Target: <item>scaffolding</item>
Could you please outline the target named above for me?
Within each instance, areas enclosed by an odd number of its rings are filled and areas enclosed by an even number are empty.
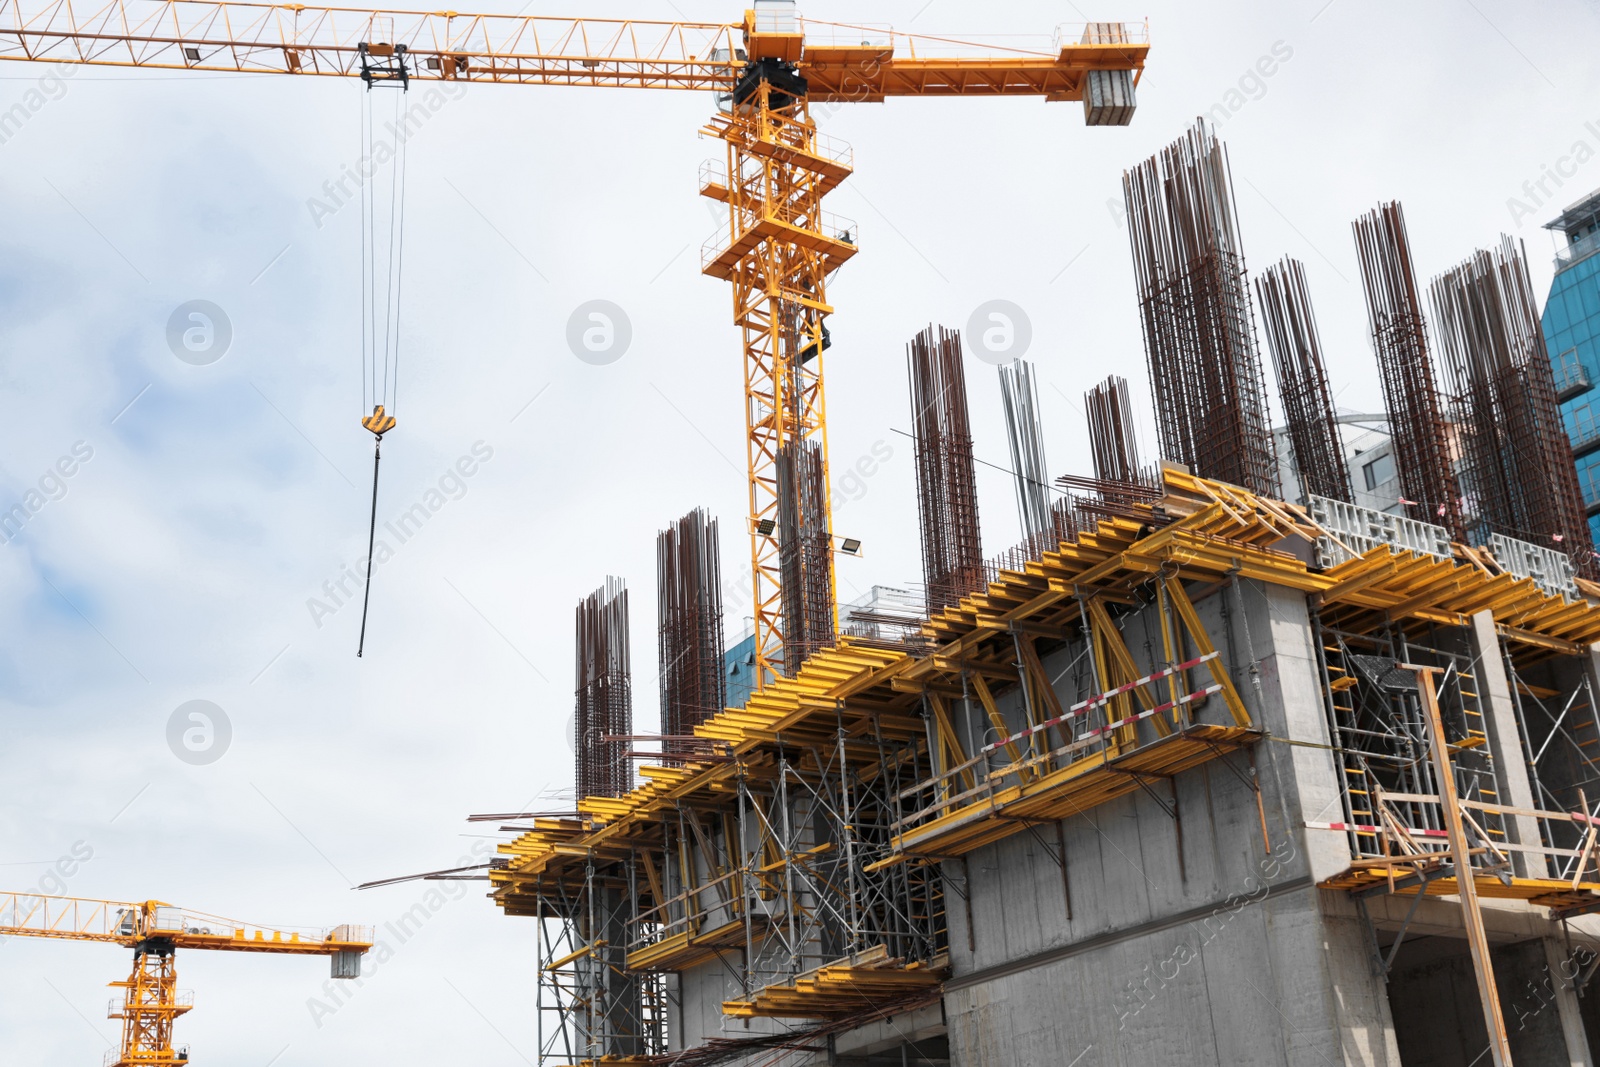
[[[695,731],[707,743],[683,766],[645,766],[646,785],[626,797],[586,797],[576,819],[537,818],[524,840],[540,856],[495,892],[508,913],[534,916],[540,929],[540,1063],[640,1062],[671,1047],[676,971],[719,960],[735,983],[726,1016],[831,1019],[866,1014],[937,988],[946,972],[943,882],[938,868],[888,864],[903,793],[930,775],[922,725],[916,715],[837,707],[829,714],[798,711],[832,687],[823,679],[907,661],[903,652],[850,648],[847,641],[816,654],[795,679],[782,678],[741,712],[712,717]]]
[[[1499,565],[1491,555],[1406,519],[1403,531],[1362,521],[1350,504],[1307,510],[1166,464],[1155,497],[1125,496],[1119,508],[928,619],[916,648],[844,635],[749,700],[697,724],[695,751],[671,765],[641,767],[642,784],[623,795],[585,795],[575,815],[535,817],[500,848],[505,864],[487,870],[495,899],[508,914],[534,916],[540,934],[540,1065],[688,1063],[702,1066],[757,1052],[772,1062],[815,1048],[810,1040],[936,1002],[949,968],[949,907],[971,911],[964,859],[976,849],[1028,833],[1059,868],[1070,915],[1071,862],[1059,822],[1138,791],[1179,821],[1175,776],[1212,764],[1244,781],[1268,836],[1254,752],[1267,738],[1253,692],[1233,680],[1253,675],[1242,588],[1254,582],[1307,596],[1343,809],[1333,822],[1303,824],[1344,838],[1350,864],[1320,884],[1355,895],[1460,896],[1481,933],[1476,898],[1522,900],[1564,916],[1600,908],[1600,725],[1594,693],[1600,610]],[[703,1002],[708,984],[721,982],[724,1034],[689,1033],[680,1002],[691,971]],[[777,1019],[782,1033],[745,1032],[740,1022]],[[1215,640],[1204,619],[1221,616],[1225,634]]]
[[[1149,536],[1157,505],[1146,502],[1142,519],[1113,518],[1049,553],[1048,574],[1034,561],[934,616],[923,630],[932,654],[841,637],[738,709],[711,716],[693,729],[700,746],[679,763],[641,768],[645,783],[623,796],[587,795],[575,817],[535,817],[507,847],[508,863],[488,874],[505,911],[534,917],[540,929],[540,1052],[544,1064],[632,1063],[682,1047],[672,1028],[677,973],[704,965],[721,968],[730,986],[724,1017],[796,1019],[831,1025],[880,1017],[891,1005],[929,1004],[948,971],[946,875],[938,859],[1026,829],[1035,813],[1096,804],[1249,745],[1259,735],[1183,588],[1184,581],[1214,581],[1266,557],[1256,545],[1301,527],[1287,513],[1261,525],[1256,499],[1189,479],[1187,492],[1164,486],[1163,505],[1182,517]],[[1075,684],[1088,703],[1064,708],[1045,671],[1043,657],[1068,650]],[[1048,590],[1075,575],[1085,592],[1064,602]],[[1015,622],[999,630],[983,618],[998,610]],[[1052,858],[1067,872],[1060,842],[1047,842]],[[1119,558],[1109,571],[1078,557]]]

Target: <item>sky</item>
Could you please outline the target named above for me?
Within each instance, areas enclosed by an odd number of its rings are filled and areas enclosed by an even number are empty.
[[[179,956],[180,984],[197,995],[178,1035],[213,1067],[311,1067],[438,1058],[505,1066],[533,1061],[533,923],[500,917],[474,882],[352,891],[362,881],[468,863],[492,843],[466,815],[570,804],[573,605],[611,574],[630,585],[637,728],[656,721],[654,533],[696,505],[719,517],[730,589],[746,556],[741,367],[726,284],[699,275],[699,250],[719,218],[696,193],[698,168],[720,145],[696,134],[714,106],[709,94],[480,85],[435,100],[410,143],[398,427],[386,437],[378,522],[439,503],[375,574],[365,656],[356,658],[360,608],[337,583],[364,556],[373,445],[361,426],[359,211],[329,210],[325,187],[359,156],[360,83],[327,79],[77,70],[0,63],[0,115],[22,102],[28,117],[0,142],[0,503],[32,509],[0,554],[0,889],[172,903],[262,924],[387,926],[422,912],[360,985],[329,994],[325,961],[229,954]],[[1247,261],[1256,272],[1288,254],[1305,262],[1339,407],[1381,410],[1349,223],[1383,199],[1404,202],[1420,275],[1430,278],[1507,233],[1526,242],[1536,292],[1548,291],[1552,240],[1539,226],[1600,183],[1600,7],[1592,1],[1443,0],[1428,5],[1313,0],[1077,10],[1075,3],[814,2],[802,14],[954,36],[1049,33],[1060,23],[1148,17],[1153,45],[1130,128],[1084,128],[1076,103],[918,100],[818,109],[825,132],[854,146],[856,171],[827,205],[857,223],[861,252],[834,277],[826,377],[837,530],[865,547],[837,569],[843,598],[920,579],[904,350],[929,322],[960,328],[985,301],[1009,300],[1027,316],[1052,474],[1089,471],[1081,394],[1109,372],[1131,380],[1147,455],[1155,446],[1120,190],[1120,175],[1208,113],[1230,154]],[[7,1065],[93,1064],[117,1039],[104,1008],[130,961],[112,946],[18,939],[0,943],[0,1050]],[[581,360],[567,341],[573,313],[599,299],[620,307],[632,336],[617,360]],[[975,358],[966,366],[978,459],[1007,462],[996,372]],[[984,465],[978,483],[986,552],[1015,543],[1019,529],[1007,476]],[[596,16],[737,19],[737,9],[618,0]],[[216,308],[213,336],[182,339],[194,300]],[[212,734],[182,736],[199,700]],[[730,592],[730,636],[750,610]],[[571,14],[536,0],[528,14]]]

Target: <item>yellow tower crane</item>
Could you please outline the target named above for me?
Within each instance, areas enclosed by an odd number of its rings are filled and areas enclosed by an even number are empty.
[[[178,948],[225,951],[329,956],[334,979],[354,979],[360,975],[360,958],[372,945],[371,929],[346,925],[319,931],[264,928],[181,908],[158,901],[134,903],[30,894],[0,894],[0,937],[23,936],[118,944],[134,951],[133,969],[128,979],[110,984],[124,992],[109,1004],[108,1017],[122,1020],[121,1052],[105,1067],[171,1067],[189,1062],[188,1049],[172,1045],[173,1021],[193,1008],[193,994],[177,990],[174,954]]]
[[[1147,26],[1110,22],[1062,26],[1035,45],[993,45],[798,18],[792,0],[757,0],[737,23],[713,23],[578,19],[170,0],[0,0],[0,59],[188,70],[361,77],[369,86],[425,80],[713,91],[723,104],[703,131],[726,142],[725,160],[701,171],[700,192],[728,204],[727,227],[702,248],[702,273],[732,282],[734,321],[741,334],[745,376],[749,509],[757,686],[787,672],[836,628],[822,354],[828,346],[826,278],[858,251],[857,227],[822,210],[823,197],[852,173],[851,150],[820,135],[810,106],[908,97],[1032,97],[1050,101],[1082,101],[1089,125],[1127,125],[1149,47]]]

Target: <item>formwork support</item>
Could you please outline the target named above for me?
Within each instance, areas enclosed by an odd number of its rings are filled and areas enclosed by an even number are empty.
[[[637,895],[628,870],[590,858],[579,885],[554,881],[540,884],[534,893],[533,914],[536,921],[536,1036],[539,1064],[575,1067],[607,1060],[633,1061],[666,1052],[669,1039],[669,1015],[664,975],[631,972],[626,963],[627,946]]]
[[[1472,847],[1467,837],[1435,686],[1438,667],[1407,665],[1403,668],[1414,672],[1423,710],[1429,745],[1439,787],[1441,805],[1454,868],[1458,872],[1470,872]],[[1466,930],[1494,1067],[1512,1067],[1511,1050],[1503,1016],[1482,914],[1478,900],[1475,879],[1469,875],[1457,878],[1462,914]]]

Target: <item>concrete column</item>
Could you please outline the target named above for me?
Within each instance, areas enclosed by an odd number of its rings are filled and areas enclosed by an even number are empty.
[[[1600,699],[1600,644],[1593,644],[1588,646],[1585,652],[1578,657],[1584,675],[1587,679],[1593,693]]]
[[[1236,620],[1236,644],[1242,667],[1251,648],[1260,657],[1261,707],[1244,672],[1238,682],[1245,703],[1262,719],[1257,725],[1282,740],[1302,742],[1294,745],[1268,741],[1257,747],[1257,762],[1271,823],[1277,806],[1289,825],[1282,829],[1303,848],[1311,876],[1318,881],[1348,869],[1351,858],[1345,835],[1303,828],[1306,821],[1332,821],[1341,818],[1342,776],[1333,754],[1322,694],[1328,681],[1320,668],[1305,597],[1297,591],[1265,583],[1241,582],[1244,620]],[[1213,630],[1213,640],[1224,648],[1220,625]],[[1246,626],[1251,640],[1244,641]],[[1234,596],[1226,590],[1220,596]]]
[[[1525,809],[1537,807],[1529,778],[1527,761],[1501,653],[1500,641],[1491,611],[1485,610],[1472,616],[1470,628],[1476,686],[1495,769],[1500,803]],[[1514,844],[1540,846],[1542,841],[1536,819],[1528,816],[1508,816],[1505,820],[1508,836]],[[1512,853],[1514,874],[1521,877],[1549,877],[1547,859],[1539,854]]]
[[[1549,977],[1549,986],[1558,1009],[1561,1028],[1566,1044],[1570,1067],[1595,1067],[1580,1011],[1579,999],[1567,974],[1573,969],[1567,962],[1563,944],[1556,937],[1544,937],[1543,941]]]

